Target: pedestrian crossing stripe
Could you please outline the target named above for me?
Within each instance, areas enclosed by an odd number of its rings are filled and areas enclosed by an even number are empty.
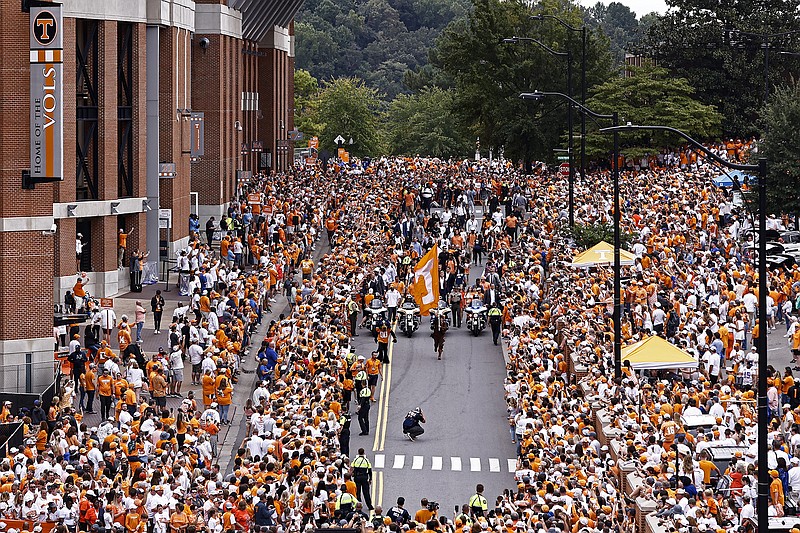
[[[394,459],[393,468],[396,469],[401,469],[404,467],[405,461],[405,455],[395,455]]]
[[[408,462],[413,470],[425,470],[440,471],[444,469],[445,458],[438,456],[433,456],[429,458],[419,455],[413,455]],[[469,471],[474,472],[480,472],[486,470],[491,473],[503,473],[501,458],[492,458],[484,459],[477,457],[468,457]],[[374,469],[405,469],[407,465],[406,454],[397,454],[390,458],[385,454],[375,454],[373,464]],[[450,471],[459,472],[465,469],[461,457],[451,456],[449,461]],[[517,460],[508,458],[506,462],[508,473],[514,473],[517,468]]]

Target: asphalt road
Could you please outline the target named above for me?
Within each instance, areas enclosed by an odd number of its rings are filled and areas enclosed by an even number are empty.
[[[503,490],[514,486],[513,467],[509,469],[509,461],[515,459],[515,445],[511,443],[503,394],[505,365],[500,347],[492,344],[489,327],[476,339],[464,328],[451,328],[447,334],[443,360],[439,361],[434,351],[427,318],[423,318],[422,326],[410,339],[401,334],[391,353],[391,365],[384,365],[384,377],[390,380],[390,386],[380,382],[370,414],[371,424],[369,436],[358,436],[357,419],[353,418],[351,449],[353,455],[359,447],[365,448],[374,468],[373,503],[382,505],[385,511],[394,504],[398,496],[406,497],[406,507],[412,515],[418,508],[422,497],[439,502],[441,512],[452,518],[454,505],[466,503],[475,490],[476,484],[483,483],[490,506]],[[412,443],[402,434],[402,423],[408,411],[420,406],[426,416],[425,433]],[[360,330],[360,336],[354,340],[357,352],[368,357],[375,345],[366,330]]]

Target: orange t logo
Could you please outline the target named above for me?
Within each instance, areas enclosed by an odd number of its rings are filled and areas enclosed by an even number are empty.
[[[35,21],[36,26],[41,29],[40,38],[41,41],[46,42],[52,38],[49,35],[49,27],[54,26],[54,22],[52,19],[40,18]]]

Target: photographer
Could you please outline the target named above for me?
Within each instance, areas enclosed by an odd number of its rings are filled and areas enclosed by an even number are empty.
[[[414,514],[414,521],[419,524],[425,524],[432,518],[438,516],[439,503],[432,501],[430,501],[426,498],[421,498],[421,508]]]

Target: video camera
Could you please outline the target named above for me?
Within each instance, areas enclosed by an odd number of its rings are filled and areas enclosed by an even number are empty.
[[[433,501],[429,501],[427,505],[427,509],[432,512],[434,512],[438,511],[440,507],[438,502]]]

